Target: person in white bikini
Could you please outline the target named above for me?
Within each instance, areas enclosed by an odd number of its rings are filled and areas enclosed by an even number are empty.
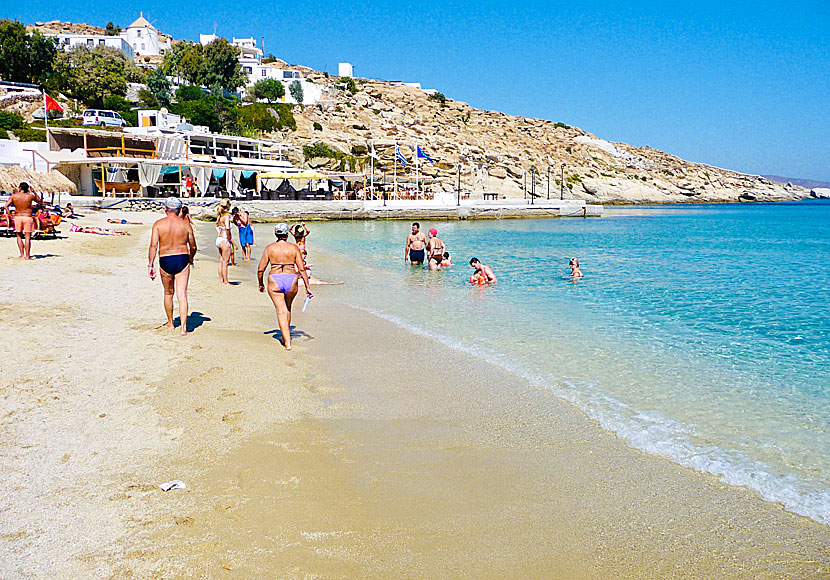
[[[227,198],[219,202],[216,223],[217,236],[216,241],[216,246],[219,251],[220,257],[218,270],[220,283],[225,284],[229,284],[228,277],[228,265],[231,253],[231,245],[230,216],[229,212],[230,202]]]

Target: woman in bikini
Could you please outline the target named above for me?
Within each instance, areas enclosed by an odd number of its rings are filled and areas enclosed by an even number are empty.
[[[275,234],[277,241],[266,246],[258,268],[259,291],[264,293],[266,288],[263,278],[266,268],[270,265],[267,286],[268,293],[275,307],[285,350],[291,350],[290,326],[291,322],[291,307],[298,290],[298,277],[302,278],[305,285],[307,298],[313,297],[301,250],[296,244],[288,242],[289,228],[286,223],[279,223],[275,228]]]
[[[224,198],[219,205],[216,222],[217,237],[215,242],[220,255],[218,271],[221,284],[229,284],[228,277],[228,264],[230,259],[231,249],[230,217],[229,213],[230,201]]]
[[[437,236],[437,231],[434,227],[429,230],[429,240],[427,244],[429,255],[429,270],[438,270],[441,266],[445,249],[443,242]]]

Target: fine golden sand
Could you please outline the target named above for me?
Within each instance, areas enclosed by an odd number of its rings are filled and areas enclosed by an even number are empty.
[[[294,350],[287,354],[275,338],[276,318],[270,300],[255,289],[255,262],[230,269],[231,288],[217,284],[214,231],[210,224],[196,224],[201,248],[190,282],[190,336],[155,328],[164,321],[160,283],[146,278],[146,249],[154,214],[91,213],[79,223],[105,226],[107,216],[143,221],[144,226],[113,226],[134,232],[121,238],[66,233],[64,239],[34,242],[32,263],[19,262],[14,240],[0,240],[0,326],[6,339],[0,376],[0,462],[4,492],[0,498],[0,579],[13,578],[823,578],[830,577],[830,529],[760,500],[755,494],[631,449],[567,404],[510,373],[339,303],[338,287],[317,287],[307,314],[296,312]],[[159,483],[181,478],[189,488],[162,493]],[[325,278],[326,256],[315,255],[316,270]]]

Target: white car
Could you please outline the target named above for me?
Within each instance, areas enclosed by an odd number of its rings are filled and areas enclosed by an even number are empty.
[[[82,121],[82,125],[91,125],[106,126],[123,127],[128,126],[126,122],[117,112],[110,110],[104,110],[88,109],[83,112]]]

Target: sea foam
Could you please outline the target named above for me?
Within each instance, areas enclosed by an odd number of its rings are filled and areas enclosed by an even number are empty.
[[[546,389],[577,407],[606,430],[614,433],[634,448],[653,455],[664,457],[677,464],[718,477],[721,481],[729,485],[746,487],[755,491],[766,501],[780,503],[787,510],[825,525],[830,525],[830,489],[810,490],[793,474],[775,475],[767,464],[750,458],[741,452],[709,445],[700,445],[694,442],[694,430],[655,411],[640,411],[602,392],[596,384],[585,381],[571,381],[534,371],[496,351],[436,332],[399,317],[373,309],[356,307],[416,334],[434,339],[452,349],[474,356],[524,378],[533,386]]]

